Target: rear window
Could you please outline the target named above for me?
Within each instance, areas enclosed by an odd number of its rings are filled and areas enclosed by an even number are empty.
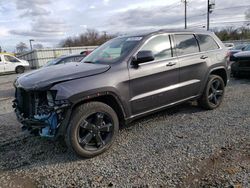
[[[176,46],[177,54],[178,56],[190,54],[199,52],[199,49],[197,41],[193,34],[176,34],[175,36]]]
[[[208,35],[207,35],[200,34],[196,35],[199,42],[200,47],[201,51],[207,51],[212,50],[219,49],[219,46],[218,45],[212,37]]]

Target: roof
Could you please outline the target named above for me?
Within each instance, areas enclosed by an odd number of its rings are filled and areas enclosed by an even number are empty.
[[[205,29],[201,30],[197,29],[193,30],[185,29],[159,29],[161,30],[149,31],[144,31],[143,33],[143,31],[127,34],[129,35],[120,36],[122,37],[127,36],[125,37],[140,36],[148,36],[157,34],[166,33],[204,33],[211,34],[212,32],[204,30]]]

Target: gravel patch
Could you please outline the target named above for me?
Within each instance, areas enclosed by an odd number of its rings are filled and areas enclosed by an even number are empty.
[[[198,107],[194,101],[169,109],[134,122],[129,126],[121,130],[118,138],[112,148],[103,154],[91,159],[81,159],[68,151],[64,144],[29,135],[22,132],[13,112],[0,115],[0,187],[10,187],[17,184],[22,187],[146,187],[250,187],[250,109],[250,81],[246,79],[232,80],[227,88],[224,101],[220,108],[212,111],[205,111]]]

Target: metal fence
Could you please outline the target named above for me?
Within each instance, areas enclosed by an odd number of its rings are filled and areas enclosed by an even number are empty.
[[[30,64],[30,67],[33,68],[38,68],[42,66],[48,62],[49,61],[59,57],[63,55],[78,54],[79,54],[84,51],[88,51],[93,50],[98,46],[83,46],[79,47],[70,47],[62,48],[44,49],[34,50],[30,52],[25,53],[18,56],[17,57],[21,59],[27,60]]]

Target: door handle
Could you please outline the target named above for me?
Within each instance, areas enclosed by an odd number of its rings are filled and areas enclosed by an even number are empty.
[[[176,65],[176,62],[169,62],[165,65],[167,66],[171,66]]]
[[[207,59],[209,57],[204,55],[203,55],[199,58],[202,59]]]

